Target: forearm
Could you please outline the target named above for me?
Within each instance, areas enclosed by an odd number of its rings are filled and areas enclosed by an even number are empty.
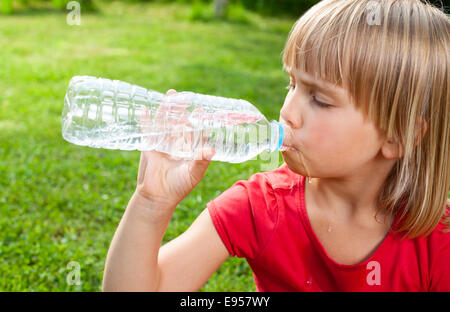
[[[130,201],[115,233],[109,249],[106,261],[103,282],[103,291],[153,291],[157,290],[159,279],[158,255],[162,240],[174,208],[161,205],[152,204],[135,195],[134,194]]]

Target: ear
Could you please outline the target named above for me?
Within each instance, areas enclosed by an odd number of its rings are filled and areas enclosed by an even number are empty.
[[[416,131],[415,140],[415,145],[417,145],[423,138],[428,129],[428,125],[426,121],[422,118],[420,118],[417,123],[416,125],[416,129],[419,129]]]
[[[386,159],[396,159],[402,157],[404,152],[402,144],[398,143],[398,141],[396,140],[386,140],[383,144],[381,148],[381,151],[383,155]]]
[[[404,146],[395,139],[386,139],[381,148],[383,156],[388,159],[396,159],[402,157],[404,153]],[[423,138],[428,129],[428,125],[426,121],[421,117],[416,124],[415,145],[416,146]]]

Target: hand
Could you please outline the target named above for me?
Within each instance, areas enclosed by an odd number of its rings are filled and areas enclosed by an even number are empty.
[[[207,169],[214,154],[214,149],[210,148],[204,148],[199,151],[194,160],[185,160],[175,159],[167,154],[155,151],[143,151],[141,154],[138,175],[137,187],[134,195],[146,200],[156,205],[151,206],[170,207],[169,209],[173,209],[196,187],[203,177]],[[176,90],[170,89],[166,94],[175,94]]]

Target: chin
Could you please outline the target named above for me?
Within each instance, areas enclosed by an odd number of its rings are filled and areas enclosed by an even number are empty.
[[[305,172],[304,167],[301,161],[301,157],[292,153],[296,151],[286,151],[281,153],[284,161],[290,170],[295,173],[304,176],[306,175],[306,170]]]

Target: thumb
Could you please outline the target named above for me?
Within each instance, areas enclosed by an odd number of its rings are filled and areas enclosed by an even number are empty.
[[[207,147],[209,148],[203,148],[197,151],[195,159],[190,164],[190,169],[189,167],[190,174],[193,179],[195,183],[199,183],[206,171],[215,153],[215,149],[211,147]]]

